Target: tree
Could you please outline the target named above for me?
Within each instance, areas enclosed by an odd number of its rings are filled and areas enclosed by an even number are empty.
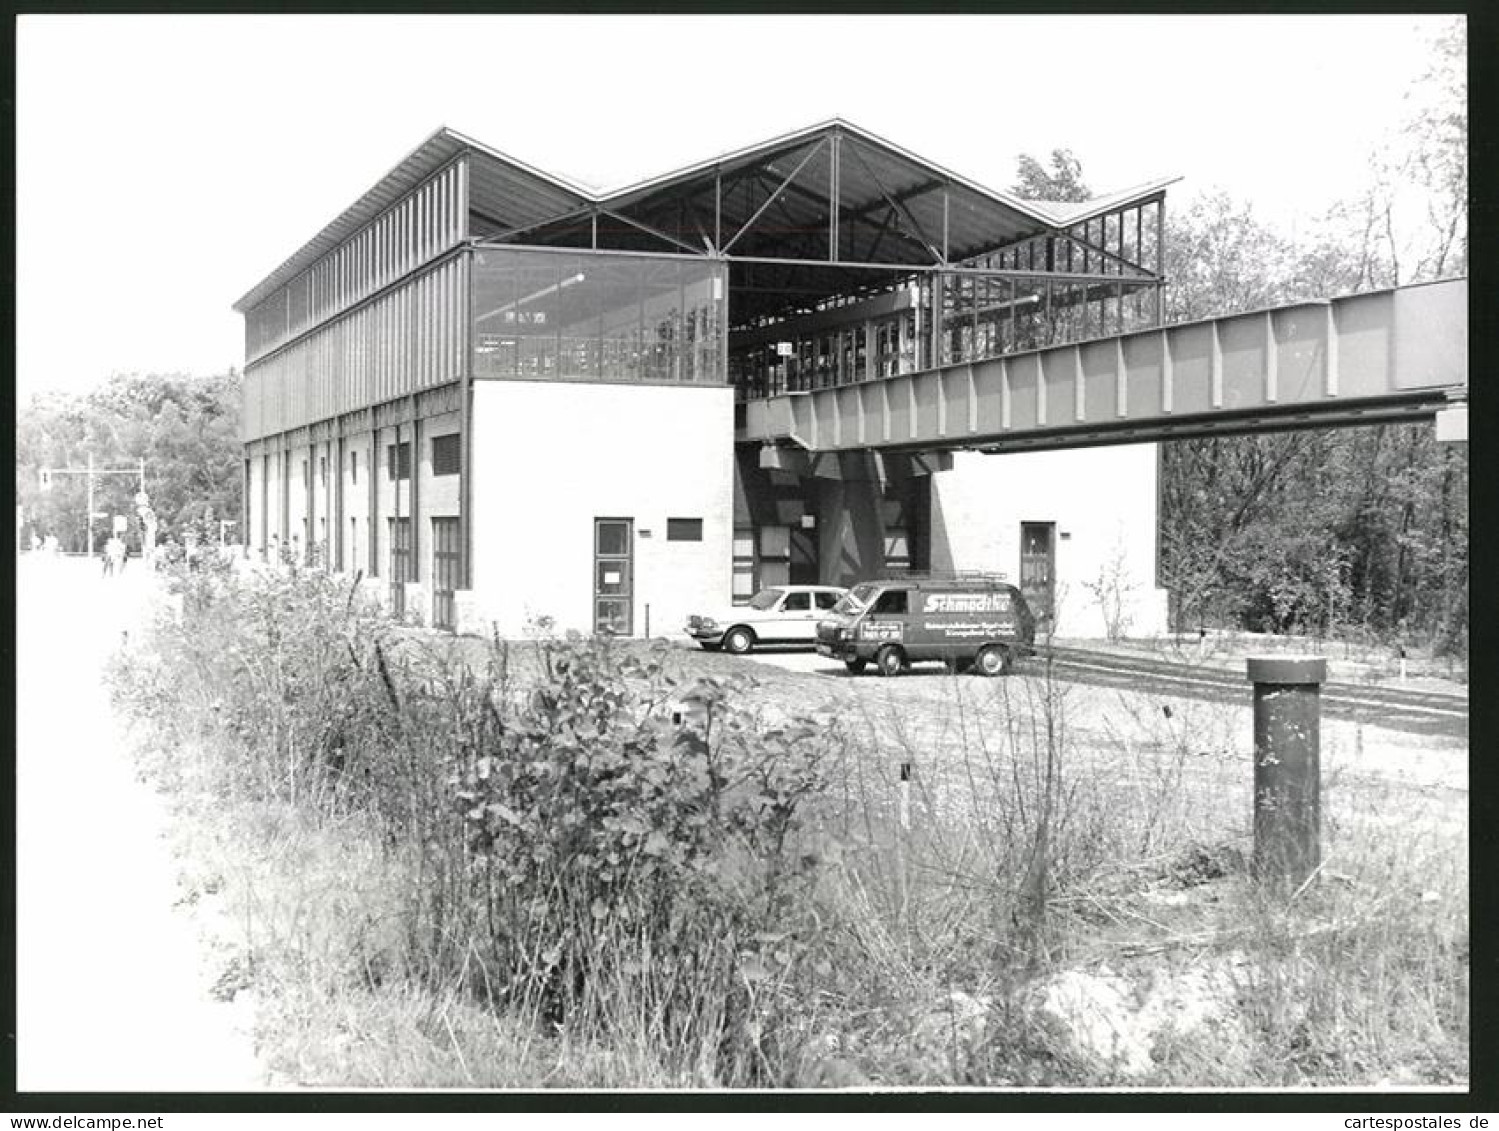
[[[1010,190],[1012,194],[1027,200],[1074,203],[1090,200],[1093,195],[1083,180],[1080,160],[1068,149],[1054,149],[1051,154],[1049,171],[1031,155],[1021,154],[1017,162],[1017,180]]]
[[[1394,644],[1429,643],[1440,652],[1465,655],[1467,644],[1467,453],[1464,445],[1438,444],[1428,423],[1177,441],[1163,446],[1161,569],[1179,629],[1211,624],[1275,631],[1339,632]],[[1458,273],[1466,267],[1466,119],[1463,84],[1465,45],[1460,23],[1437,39],[1425,79],[1406,101],[1410,111],[1371,160],[1364,190],[1332,208],[1297,243],[1258,221],[1249,206],[1220,191],[1199,197],[1173,216],[1172,244],[1168,249],[1167,321],[1187,320],[1386,287]]]
[[[49,490],[40,489],[40,470],[45,467],[84,467],[91,452],[97,467],[133,467],[145,459],[147,491],[165,533],[203,522],[206,514],[232,518],[240,513],[242,452],[239,435],[241,379],[233,370],[220,376],[192,377],[178,374],[114,375],[100,388],[84,396],[51,393],[35,397],[19,414],[17,425],[17,497],[39,533],[56,533],[67,550],[86,549],[86,486],[83,476],[57,476]],[[100,476],[95,482],[95,510],[135,518],[136,481],[130,476]],[[200,532],[216,538],[217,526]]]

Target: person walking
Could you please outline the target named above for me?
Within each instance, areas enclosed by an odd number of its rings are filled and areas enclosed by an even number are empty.
[[[108,577],[114,575],[122,557],[123,543],[117,535],[112,535],[105,545],[103,557],[103,576]]]

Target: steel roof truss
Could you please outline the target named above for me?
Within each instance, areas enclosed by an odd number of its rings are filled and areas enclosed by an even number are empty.
[[[773,193],[723,247],[722,252],[727,253],[732,247],[754,224],[767,209],[777,200],[788,185],[792,183],[814,156],[827,145],[827,139],[823,138],[810,148],[790,174],[783,179]]]
[[[1069,241],[1081,249],[1084,249],[1106,260],[1138,273],[1140,277],[1155,278],[1155,274],[1140,264],[1131,261],[1068,231],[1064,233],[1056,233],[1059,237]],[[1033,237],[1037,239],[1044,237]]]
[[[704,253],[702,247],[696,247],[669,234],[651,226],[636,220],[622,213],[607,209],[600,209],[598,213],[621,221],[647,234],[672,244],[693,254],[700,255]]]
[[[892,195],[876,175],[860,153],[857,145],[851,145],[849,149],[887,202],[896,209],[913,230],[915,238],[924,245],[933,258],[934,262],[940,264],[945,262],[944,256],[928,237],[903,202]]]

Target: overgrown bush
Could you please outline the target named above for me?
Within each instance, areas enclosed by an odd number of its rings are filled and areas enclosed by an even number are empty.
[[[776,1081],[779,1032],[789,1021],[818,864],[803,822],[842,746],[827,718],[766,719],[743,708],[734,682],[706,679],[684,686],[662,666],[664,644],[645,654],[602,639],[545,639],[520,648],[495,640],[480,671],[391,624],[357,587],[316,570],[203,569],[173,573],[154,665],[140,659],[116,680],[117,697],[154,717],[172,717],[223,752],[208,768],[209,786],[225,799],[289,805],[315,821],[358,820],[381,842],[403,884],[400,952],[355,956],[359,969],[398,972],[435,985],[461,984],[483,1000],[587,1033],[612,1033],[647,1018],[651,1040],[673,1071],[736,1083]]]
[[[1217,763],[1240,760],[1233,716],[1220,704],[1165,704],[1122,694],[1099,732],[1076,727],[1076,694],[1039,663],[1010,680],[931,677],[942,693],[912,712],[900,680],[883,716],[774,714],[760,703],[804,701],[807,683],[745,680],[743,663],[624,640],[559,638],[541,623],[526,643],[453,639],[397,626],[353,584],[310,569],[209,566],[169,573],[158,630],[116,670],[116,696],[152,724],[152,773],[235,831],[202,886],[238,885],[237,969],[275,1000],[275,1016],[313,1024],[336,1003],[335,1037],[357,1042],[357,1057],[320,1051],[305,1068],[316,1035],[280,1042],[297,1049],[294,1077],[324,1083],[628,1086],[1113,1084],[1121,1078],[1038,1009],[1038,987],[1106,958],[1143,987],[1160,956],[1242,948],[1230,1024],[1215,1044],[1188,1032],[1159,1039],[1157,1082],[1190,1085],[1221,1069],[1237,1083],[1366,1082],[1406,1066],[1421,1080],[1462,1075],[1466,948],[1461,879],[1417,866],[1421,886],[1400,901],[1424,909],[1421,931],[1407,910],[1375,932],[1366,911],[1391,886],[1396,860],[1351,871],[1346,838],[1328,842],[1353,885],[1343,907],[1313,896],[1246,898],[1244,794],[1224,791]],[[1327,1056],[1356,1021],[1358,1055]],[[385,1049],[387,1027],[421,1048]],[[1442,839],[1430,859],[1452,868]],[[832,680],[825,701],[847,698]]]

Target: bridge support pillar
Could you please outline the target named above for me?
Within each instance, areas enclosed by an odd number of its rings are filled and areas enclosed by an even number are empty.
[[[822,582],[829,584],[845,584],[882,575],[885,569],[884,479],[878,456],[870,451],[838,452],[838,477],[812,479],[816,491],[819,517],[819,559]]]
[[[1320,866],[1320,686],[1326,676],[1325,658],[1250,657],[1247,661],[1247,676],[1254,685],[1254,840],[1252,872],[1257,879],[1300,885],[1308,880]]]

